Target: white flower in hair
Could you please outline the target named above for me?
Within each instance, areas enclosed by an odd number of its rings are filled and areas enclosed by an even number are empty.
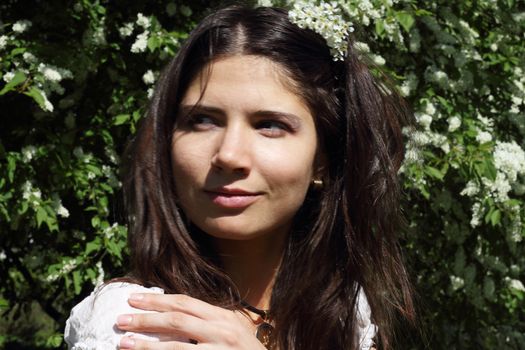
[[[299,1],[294,4],[293,9],[289,11],[289,17],[291,22],[304,29],[310,29],[321,35],[326,41],[331,50],[334,60],[344,60],[347,50],[347,45],[346,41],[348,34],[355,29],[343,18],[341,10],[336,2],[326,3],[323,2],[318,5],[311,2]]]

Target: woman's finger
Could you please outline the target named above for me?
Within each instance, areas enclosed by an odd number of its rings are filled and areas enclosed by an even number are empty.
[[[158,313],[129,314],[121,315],[117,318],[117,327],[122,330],[143,333],[147,333],[172,334],[182,338],[193,339],[197,341],[203,341],[209,339],[210,335],[215,331],[215,324],[211,324],[197,317],[181,312],[162,312]]]
[[[128,337],[123,337],[120,342],[119,349],[124,350],[130,349],[137,350],[148,350],[152,349],[159,350],[196,350],[196,344],[191,343],[187,343],[175,341],[163,342],[154,342]]]
[[[205,320],[209,320],[215,318],[222,313],[229,311],[210,304],[195,298],[182,294],[162,294],[140,293],[138,294],[132,294],[128,301],[131,306],[145,310],[163,312],[174,311],[181,312],[201,318]]]

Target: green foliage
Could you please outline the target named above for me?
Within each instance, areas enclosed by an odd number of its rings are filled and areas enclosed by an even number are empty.
[[[162,3],[158,1],[125,3],[101,0],[77,0],[66,6],[55,1],[37,2],[11,1],[0,5],[0,105],[2,125],[0,129],[0,289],[0,346],[48,349],[62,347],[61,333],[70,308],[104,279],[124,274],[126,267],[126,229],[123,218],[119,177],[119,155],[136,129],[161,68],[172,57],[197,20],[216,4],[203,1]],[[415,111],[415,127],[406,130],[407,150],[403,171],[408,229],[402,241],[421,305],[420,321],[423,337],[417,330],[400,342],[399,348],[466,349],[521,349],[525,343],[525,256],[523,240],[525,233],[525,166],[524,59],[525,5],[519,1],[433,2],[410,0],[341,0],[356,30],[357,49],[392,76]],[[284,6],[291,1],[273,1]]]

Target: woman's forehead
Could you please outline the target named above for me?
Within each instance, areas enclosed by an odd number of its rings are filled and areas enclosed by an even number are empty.
[[[204,100],[216,102],[224,101],[240,103],[247,102],[256,102],[266,105],[288,105],[292,103],[296,108],[298,104],[308,109],[301,95],[291,88],[290,79],[282,65],[265,57],[252,55],[236,55],[218,58],[214,60],[200,71],[190,84],[182,100],[182,104],[195,104]]]

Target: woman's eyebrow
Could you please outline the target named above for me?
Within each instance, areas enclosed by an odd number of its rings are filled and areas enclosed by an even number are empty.
[[[201,104],[196,104],[194,105],[181,105],[180,108],[180,112],[183,114],[191,113],[196,112],[207,113],[214,114],[225,115],[225,112],[221,109],[217,107],[203,105]]]

